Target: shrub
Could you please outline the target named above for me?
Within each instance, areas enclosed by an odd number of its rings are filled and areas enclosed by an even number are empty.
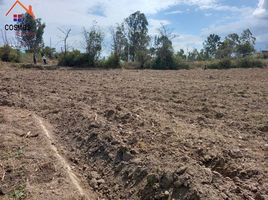
[[[248,57],[246,58],[242,58],[237,60],[236,65],[237,68],[260,68],[264,67],[264,63],[263,63],[259,60],[252,58]]]
[[[237,60],[232,62],[232,60],[228,59],[223,59],[219,61],[215,62],[212,63],[207,65],[207,68],[210,69],[222,69],[239,68],[260,68],[264,67],[264,63],[263,63],[259,60],[253,58],[247,57],[245,58],[237,59]]]
[[[205,68],[210,69],[219,69],[219,66],[217,62],[213,62],[205,66]]]
[[[2,61],[7,62],[16,62],[16,63],[20,62],[21,56],[20,51],[12,48],[10,46],[6,45],[2,47],[0,47],[0,57]]]
[[[105,60],[104,61],[104,66],[102,67],[109,68],[120,68],[120,58],[117,56],[113,54],[111,55]]]
[[[230,59],[223,59],[219,61],[219,65],[220,69],[229,69],[233,67],[232,62]]]
[[[75,50],[71,52],[67,52],[64,56],[64,54],[60,54],[59,56],[59,60],[58,65],[63,66],[67,66],[72,67],[76,66],[78,67],[87,66],[88,64],[88,62],[87,55],[85,54],[79,52],[81,51]]]
[[[188,64],[186,62],[179,58],[177,58],[174,56],[170,55],[170,56],[164,58],[158,57],[152,62],[152,67],[153,69],[162,70],[175,70],[184,69],[188,69],[190,68]]]
[[[175,70],[177,69],[175,60],[173,56],[171,55],[173,54],[169,54],[164,56],[160,57],[162,56],[157,56],[154,61],[152,65],[152,68],[158,70]]]
[[[229,69],[233,67],[234,67],[231,60],[229,59],[222,59],[222,60],[215,62],[212,63],[207,65],[207,68],[210,69]]]
[[[49,59],[54,59],[55,58],[56,50],[55,48],[46,47],[42,50],[42,54],[46,55]]]
[[[190,69],[190,67],[188,63],[187,64],[185,60],[178,57],[175,57],[174,60],[176,69]]]

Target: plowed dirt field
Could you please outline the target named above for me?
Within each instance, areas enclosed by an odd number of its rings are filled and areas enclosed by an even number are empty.
[[[268,69],[224,70],[155,71],[115,70],[108,71],[100,70],[52,70],[16,69],[8,67],[0,67],[0,123],[1,127],[0,148],[0,198],[7,198],[15,189],[15,183],[8,179],[16,168],[8,163],[8,157],[3,156],[11,144],[2,142],[5,134],[18,136],[24,138],[26,133],[30,138],[43,137],[41,133],[34,137],[29,136],[37,127],[24,126],[23,133],[19,133],[20,125],[13,130],[3,128],[10,124],[8,120],[11,110],[16,117],[18,111],[25,112],[44,120],[49,126],[53,135],[53,145],[70,166],[70,170],[62,172],[64,180],[69,180],[68,171],[72,172],[85,192],[94,191],[99,199],[154,200],[186,199],[191,200],[249,199],[263,200],[268,199]],[[42,174],[42,166],[39,171],[24,174],[19,184],[26,185],[23,198],[28,199],[35,194],[26,184],[32,180],[51,181],[50,173],[59,172],[50,165],[57,160],[50,157]],[[24,147],[24,156],[29,151],[35,151],[36,145],[27,137],[21,141]],[[35,162],[36,156],[28,157],[19,157],[24,164],[30,168]],[[71,191],[67,188],[78,186],[74,184],[58,184],[59,189]],[[40,146],[36,151],[40,153],[45,151]],[[48,187],[44,187],[42,193],[47,194]],[[14,151],[20,153],[20,144]],[[73,192],[79,197],[79,188]],[[38,179],[37,175],[48,177]],[[26,123],[25,118],[20,124]],[[40,142],[42,146],[48,143]]]

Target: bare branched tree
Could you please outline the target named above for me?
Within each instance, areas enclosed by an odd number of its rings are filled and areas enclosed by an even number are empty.
[[[71,30],[72,29],[68,29],[64,30],[60,28],[58,28],[59,31],[63,34],[64,34],[63,40],[62,40],[64,43],[64,54],[66,54],[68,49],[67,41],[69,37]]]
[[[162,23],[161,22],[161,26],[158,30],[160,34],[161,35],[166,37],[171,41],[174,39],[179,37],[179,35],[173,33],[173,30],[169,28],[165,25]]]

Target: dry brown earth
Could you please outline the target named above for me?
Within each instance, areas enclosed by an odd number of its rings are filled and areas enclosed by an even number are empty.
[[[92,70],[56,70],[52,71],[38,70],[17,70],[9,68],[0,68],[0,102],[1,110],[9,108],[9,112],[19,109],[41,117],[52,127],[56,146],[61,149],[60,153],[66,157],[74,172],[82,181],[87,180],[88,186],[85,191],[93,190],[103,199],[128,199],[138,200],[161,199],[165,200],[178,199],[235,199],[252,199],[261,200],[268,199],[268,69],[225,70],[221,71],[214,70],[166,71],[150,71],[114,70],[110,71]],[[4,144],[1,137],[0,149],[1,153],[13,145],[15,149],[25,145],[31,146],[31,139],[23,140],[21,145],[10,143]],[[55,171],[53,167],[48,166],[49,171],[44,170],[48,179]],[[39,158],[34,157],[28,160],[28,164],[33,167]],[[40,147],[30,150],[36,152],[45,150],[42,141]],[[2,168],[6,169],[5,161],[1,156]],[[31,119],[25,118],[24,124],[31,123]],[[6,190],[1,184],[0,189],[4,194]],[[47,193],[47,188],[43,188],[42,192]],[[15,180],[19,181],[26,177],[21,177]],[[10,130],[18,127],[11,125]],[[1,126],[6,124],[0,120]],[[1,134],[6,133],[3,128]],[[19,162],[16,158],[13,162]]]

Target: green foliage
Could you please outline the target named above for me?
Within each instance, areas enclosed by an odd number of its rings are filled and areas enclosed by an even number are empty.
[[[243,31],[240,37],[240,43],[237,50],[238,54],[243,57],[251,55],[255,50],[254,46],[255,46],[256,39],[253,35],[251,31],[248,29],[247,29]]]
[[[141,52],[145,51],[148,45],[150,38],[148,35],[148,23],[147,19],[145,15],[139,11],[137,11],[129,16],[125,21],[127,25],[127,29],[128,35],[127,33],[128,41],[128,54],[132,62],[133,61],[140,61],[139,59],[143,59],[145,57],[141,57]],[[142,63],[144,61],[142,60],[141,60]]]
[[[79,52],[81,51],[75,50],[71,52],[67,52],[66,54],[62,53],[63,54],[59,55],[59,60],[58,65],[60,66],[79,67],[93,67],[92,65],[89,65],[88,60],[88,54],[84,53]],[[119,57],[113,54],[106,59],[99,60],[99,61],[95,63],[94,67],[104,68],[108,68],[106,69],[113,68],[119,68],[120,66],[120,61]]]
[[[197,60],[197,54],[199,53],[200,57],[202,60],[211,59],[216,59],[214,58],[221,59],[229,59],[249,56],[253,54],[255,52],[255,48],[254,48],[256,40],[252,33],[248,28],[241,33],[241,36],[235,33],[229,34],[222,42],[218,35],[214,34],[209,35],[207,39],[204,43],[204,49],[199,52],[193,52],[188,56],[189,60]],[[201,52],[203,52],[203,55],[201,55]],[[215,64],[214,62],[212,65]]]
[[[47,46],[48,47],[43,48],[42,53],[43,54],[47,56],[48,58],[53,59],[55,58],[56,54],[56,49],[55,48],[51,48]]]
[[[229,59],[223,59],[216,62],[213,62],[207,65],[207,68],[210,69],[229,69],[233,67],[234,67],[231,60]]]
[[[210,34],[207,39],[204,43],[203,46],[204,44],[204,49],[206,53],[208,58],[215,58],[217,51],[217,50],[220,45],[220,40],[221,40],[220,36],[219,36],[215,34]]]
[[[172,44],[172,38],[171,34],[167,32],[166,27],[162,26],[161,30],[160,28],[159,31],[160,35],[155,37],[155,47],[156,57],[152,66],[153,69],[176,69],[176,65],[174,57],[174,52]]]
[[[155,47],[150,51],[154,53],[155,53],[155,57],[153,60],[151,65],[153,69],[156,69],[161,70],[159,69],[167,70],[186,69],[190,67],[182,61],[186,58],[186,57],[183,50],[182,50],[175,55],[174,54],[173,46],[172,43],[172,39],[176,37],[176,36],[171,33],[165,26],[162,26],[159,30],[160,35],[155,37]]]
[[[181,50],[176,53],[176,58],[184,60],[186,60],[187,57],[183,49],[179,49]]]
[[[86,53],[88,56],[88,62],[89,66],[95,67],[96,66],[99,59],[100,54],[102,49],[102,45],[104,37],[102,32],[95,26],[92,26],[90,30],[91,31],[88,31],[84,30],[84,36],[86,44]]]
[[[110,55],[107,59],[108,60],[104,60],[104,62],[103,67],[108,68],[120,68],[120,60],[118,56],[114,54]]]
[[[227,59],[229,58],[222,59],[218,61],[215,61],[207,65],[207,68],[210,69],[222,69],[239,68],[260,68],[264,67],[264,64],[260,61],[250,57],[245,57],[247,58],[240,58],[235,60]]]
[[[245,57],[247,58],[242,58],[237,60],[236,63],[236,67],[239,68],[262,68],[264,67],[264,63],[263,63],[259,60],[253,59],[255,58]]]
[[[0,47],[0,57],[2,61],[7,62],[13,62],[17,63],[20,62],[21,58],[21,54],[20,51],[12,48],[8,45],[4,45],[6,46]]]
[[[117,25],[112,31],[112,36],[113,42],[112,47],[113,53],[121,59],[127,61],[128,59],[128,42],[127,37],[125,33],[125,28],[124,24],[120,24],[122,25]]]
[[[18,38],[18,39],[22,46],[26,47],[28,51],[37,53],[36,52],[43,46],[43,37],[45,26],[45,24],[41,22],[41,19],[35,19],[27,13],[24,16],[23,23],[22,21],[21,25],[27,27],[31,27],[27,30],[23,30],[19,31]]]
[[[229,34],[221,44],[219,47],[217,54],[217,58],[230,58],[238,55],[237,54],[238,47],[240,44],[240,39],[238,34],[234,33],[230,34]]]
[[[193,49],[193,51],[190,51],[188,54],[188,60],[193,61],[199,60],[199,53],[197,49]]]
[[[21,185],[18,187],[13,191],[9,193],[9,197],[14,200],[23,200],[27,198],[27,193],[24,185]]]
[[[187,64],[186,60],[179,58],[181,57],[176,57],[175,55],[174,59],[175,61],[175,65],[176,69],[190,69],[190,67],[188,63]]]
[[[64,54],[63,52],[60,56],[59,54],[59,60],[58,65],[61,66],[67,66],[71,67],[78,66],[76,67],[88,66],[88,59],[86,54],[79,53],[81,52],[77,50],[75,50],[71,52],[67,52],[64,56]]]
[[[167,69],[172,69],[175,70],[176,68],[177,70],[175,61],[172,55],[167,55],[164,57],[157,57],[154,61],[152,67],[154,69],[158,69],[158,70],[162,69],[169,70]]]
[[[138,61],[140,65],[140,69],[141,67],[142,69],[145,68],[151,58],[149,54],[147,49],[143,49],[145,50],[140,50],[136,53],[137,61]]]

